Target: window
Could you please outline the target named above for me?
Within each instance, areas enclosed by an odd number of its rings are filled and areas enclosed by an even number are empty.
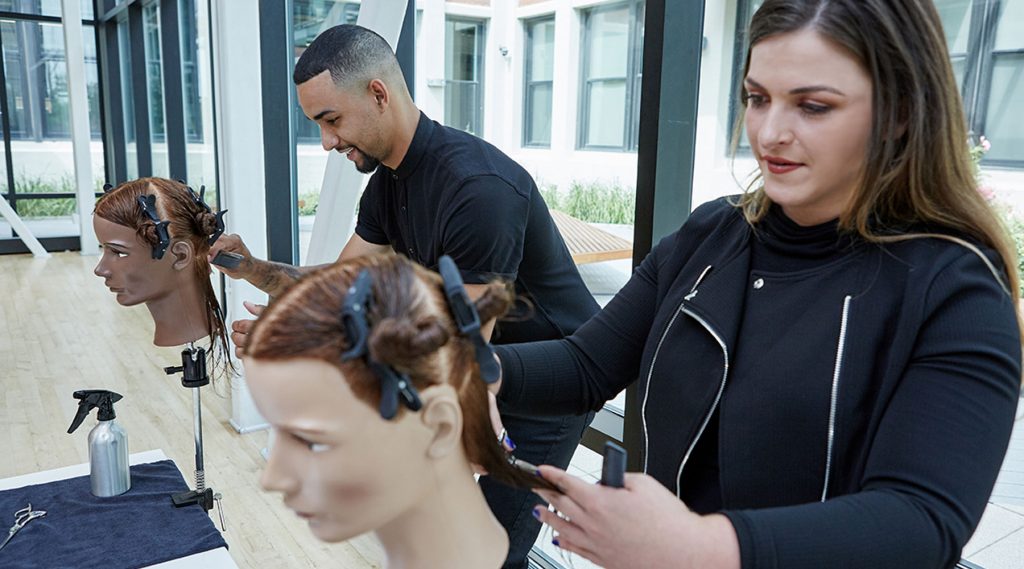
[[[582,14],[583,35],[581,93],[579,120],[580,128],[578,147],[582,149],[609,150],[636,150],[638,139],[640,86],[642,75],[642,58],[644,3],[633,1],[587,9]]]
[[[144,53],[146,64],[146,79],[153,175],[163,177],[168,177],[170,168],[166,133],[166,123],[164,113],[164,97],[160,17],[159,2],[154,2],[143,7]]]
[[[449,18],[446,21],[445,45],[445,124],[479,136],[482,136],[483,94],[483,70],[484,22]]]
[[[338,0],[295,0],[293,7],[293,42],[296,62],[304,51],[320,33],[333,26],[344,24],[356,24],[359,12],[360,3]],[[319,128],[303,114],[296,98],[295,105],[295,125],[296,137],[299,143],[316,144],[319,148],[320,138]],[[304,190],[300,186],[300,194]]]
[[[553,99],[554,39],[555,21],[553,16],[526,22],[526,48],[524,80],[523,146],[550,148],[551,142],[551,122],[553,107]]]

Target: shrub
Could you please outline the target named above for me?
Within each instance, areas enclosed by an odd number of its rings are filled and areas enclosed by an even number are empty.
[[[544,184],[539,191],[550,209],[556,209],[584,221],[594,223],[633,224],[634,217],[635,192],[622,186],[617,182],[610,183],[596,182],[585,183],[573,180],[567,192],[560,192],[555,185]]]

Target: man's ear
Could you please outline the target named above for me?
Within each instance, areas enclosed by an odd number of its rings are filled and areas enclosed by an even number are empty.
[[[177,241],[170,246],[170,251],[173,256],[173,268],[178,271],[190,268],[195,258],[195,251],[191,243],[187,241]]]
[[[423,423],[432,434],[427,449],[427,456],[432,459],[440,459],[460,450],[463,425],[462,412],[457,393],[448,385],[436,385],[425,389],[420,395],[424,405],[419,414]]]
[[[370,93],[374,98],[376,105],[380,110],[384,110],[390,103],[390,93],[386,84],[381,79],[372,79],[368,86]]]

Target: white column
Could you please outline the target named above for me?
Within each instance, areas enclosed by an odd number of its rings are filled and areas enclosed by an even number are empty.
[[[92,215],[95,205],[95,193],[91,162],[90,134],[85,72],[82,19],[80,8],[80,0],[62,0],[62,14],[69,102],[69,109],[76,189],[76,199],[80,233],[81,255],[97,255],[99,251],[98,242],[92,226]]]
[[[260,258],[267,258],[265,192],[262,142],[263,138],[259,33],[259,12],[256,0],[213,0],[211,17],[213,30],[214,70],[214,87],[216,92],[219,169],[219,187],[222,193],[224,206],[231,211],[225,216],[228,231],[242,235],[252,254]],[[232,381],[232,426],[240,433],[250,432],[267,426],[252,402],[243,373]],[[251,317],[242,304],[246,300],[262,304],[267,302],[267,295],[244,281],[228,279],[224,304],[227,322]]]
[[[353,224],[355,208],[366,180],[342,154],[331,151],[328,158],[306,259],[307,264],[312,265],[335,262],[354,229]],[[361,3],[357,24],[377,32],[395,49],[404,19],[408,0],[376,0]]]

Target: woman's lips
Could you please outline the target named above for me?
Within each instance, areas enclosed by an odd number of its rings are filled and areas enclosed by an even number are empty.
[[[779,158],[767,156],[763,158],[767,169],[773,174],[784,174],[795,170],[803,166],[803,164],[794,162]]]

